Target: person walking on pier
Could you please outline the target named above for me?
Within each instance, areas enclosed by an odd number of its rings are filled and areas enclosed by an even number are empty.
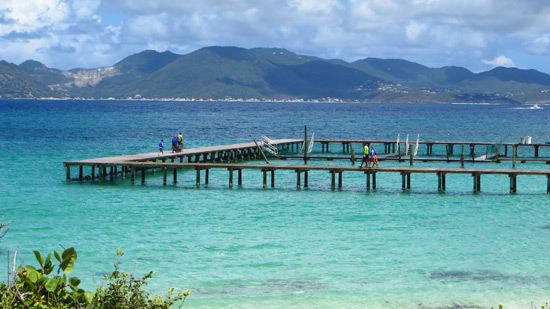
[[[380,167],[378,161],[378,159],[376,153],[373,146],[372,148],[371,146],[370,154],[370,158],[372,165],[372,167],[374,167],[375,163],[378,168]]]
[[[164,150],[164,140],[162,139],[159,144],[159,151],[158,155],[162,155],[161,154],[163,155],[164,153],[163,148]]]
[[[182,151],[183,147],[183,136],[181,132],[180,132],[177,137],[178,147],[177,146],[178,152]]]
[[[369,148],[367,144],[363,144],[364,149],[363,156],[360,168],[364,167],[363,166],[363,163],[365,163],[366,167],[370,167],[369,152]]]
[[[172,150],[173,154],[175,152],[177,152],[177,147],[178,139],[176,135],[175,134],[172,140]]]

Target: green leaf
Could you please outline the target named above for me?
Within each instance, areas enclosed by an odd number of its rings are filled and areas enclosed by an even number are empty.
[[[71,288],[73,291],[77,291],[78,289],[78,285],[80,284],[81,280],[79,278],[75,277],[71,277],[70,279],[69,277],[69,284]]]
[[[32,283],[36,283],[40,277],[38,271],[34,270],[30,270],[27,272],[27,276]]]
[[[45,261],[45,265],[46,264],[49,262],[50,262],[52,254],[53,253],[49,253]]]
[[[72,272],[74,268],[74,263],[75,263],[77,259],[77,255],[76,250],[72,247],[63,251],[62,254],[63,260],[60,265],[64,272],[68,274]]]
[[[59,262],[60,262],[61,264],[62,260],[58,252],[56,251],[54,251],[54,255],[55,257],[58,261]]]
[[[41,266],[42,268],[44,264],[44,262],[43,258],[40,252],[38,251],[33,251],[33,253],[34,253],[37,260]]]
[[[93,293],[89,291],[85,291],[84,293],[84,297],[87,304],[90,304],[92,301],[94,297],[94,293]]]
[[[50,278],[47,282],[45,286],[46,290],[50,292],[54,292],[56,289],[58,285],[58,280],[55,278]]]

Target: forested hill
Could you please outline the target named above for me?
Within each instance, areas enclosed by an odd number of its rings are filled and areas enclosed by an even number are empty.
[[[487,72],[475,73],[460,67],[431,68],[401,59],[366,58],[351,63],[341,60],[299,55],[284,49],[262,48],[246,49],[234,47],[207,47],[185,55],[180,55],[169,52],[144,51],[130,56],[112,66],[93,69],[76,69],[65,71],[49,68],[38,62],[29,60],[18,66],[0,61],[0,97],[43,97],[47,96],[80,98],[151,98],[209,99],[302,100],[381,102],[491,102],[520,103],[550,100],[550,75],[533,70],[498,67]]]

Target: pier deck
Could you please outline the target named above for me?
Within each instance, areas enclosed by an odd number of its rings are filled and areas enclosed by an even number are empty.
[[[271,173],[271,187],[275,186],[275,170],[291,170],[296,173],[297,181],[297,188],[308,187],[308,172],[313,171],[325,171],[331,174],[331,189],[336,188],[336,177],[338,177],[338,187],[342,188],[342,173],[347,172],[360,172],[366,175],[366,190],[376,189],[376,175],[383,173],[399,173],[402,177],[402,190],[409,190],[411,186],[411,174],[423,174],[430,173],[436,175],[438,180],[438,191],[446,191],[446,174],[470,174],[473,178],[473,193],[481,191],[481,175],[507,175],[510,180],[510,193],[517,193],[517,175],[545,176],[547,180],[547,193],[550,193],[550,170],[483,169],[465,168],[446,168],[412,167],[413,159],[411,155],[411,167],[396,167],[362,168],[354,166],[298,165],[235,163],[241,161],[262,159],[263,154],[256,143],[237,144],[186,149],[178,153],[167,152],[163,155],[158,155],[159,152],[71,161],[64,162],[67,172],[67,181],[71,182],[71,166],[79,166],[79,181],[87,179],[103,181],[109,176],[111,180],[119,174],[118,167],[123,180],[129,173],[133,185],[137,173],[141,172],[141,180],[144,184],[147,171],[162,170],[165,185],[167,181],[167,172],[171,170],[173,174],[173,182],[177,184],[177,170],[184,168],[196,170],[196,183],[198,187],[201,182],[201,171],[205,176],[205,183],[208,183],[210,169],[225,169],[229,171],[229,187],[233,186],[233,171],[238,172],[238,184],[242,185],[242,170],[249,169],[260,170],[263,174],[263,186],[267,188],[267,172]],[[273,141],[274,146],[289,153],[298,153],[304,140],[296,139],[281,139]],[[320,140],[327,145],[331,142],[336,143],[396,143],[392,141],[378,141]],[[92,166],[91,176],[83,176],[83,166]],[[517,158],[518,161],[546,161],[546,159]],[[460,144],[456,142],[438,142],[442,144]],[[421,158],[420,161],[429,161],[431,158]],[[514,164],[516,159],[516,151],[514,150]],[[510,143],[514,148],[518,145]],[[407,160],[399,158],[401,162]],[[475,143],[480,146],[484,143]],[[347,150],[344,146],[343,153]],[[109,174],[106,168],[110,168]],[[462,154],[462,164],[464,159]],[[99,172],[95,172],[96,167]]]

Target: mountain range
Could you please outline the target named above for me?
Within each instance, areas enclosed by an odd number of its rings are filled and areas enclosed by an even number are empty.
[[[430,68],[407,60],[367,58],[352,62],[299,55],[285,49],[269,48],[206,47],[185,55],[180,55],[170,52],[145,51],[129,56],[112,66],[93,69],[75,69],[64,71],[48,67],[37,61],[29,60],[17,65],[0,60],[0,98],[38,98],[42,97],[73,98],[157,99],[274,100],[352,101],[363,102],[419,102],[524,103],[548,101],[550,92],[550,75],[534,70],[498,67],[486,72],[474,73],[461,67]]]

